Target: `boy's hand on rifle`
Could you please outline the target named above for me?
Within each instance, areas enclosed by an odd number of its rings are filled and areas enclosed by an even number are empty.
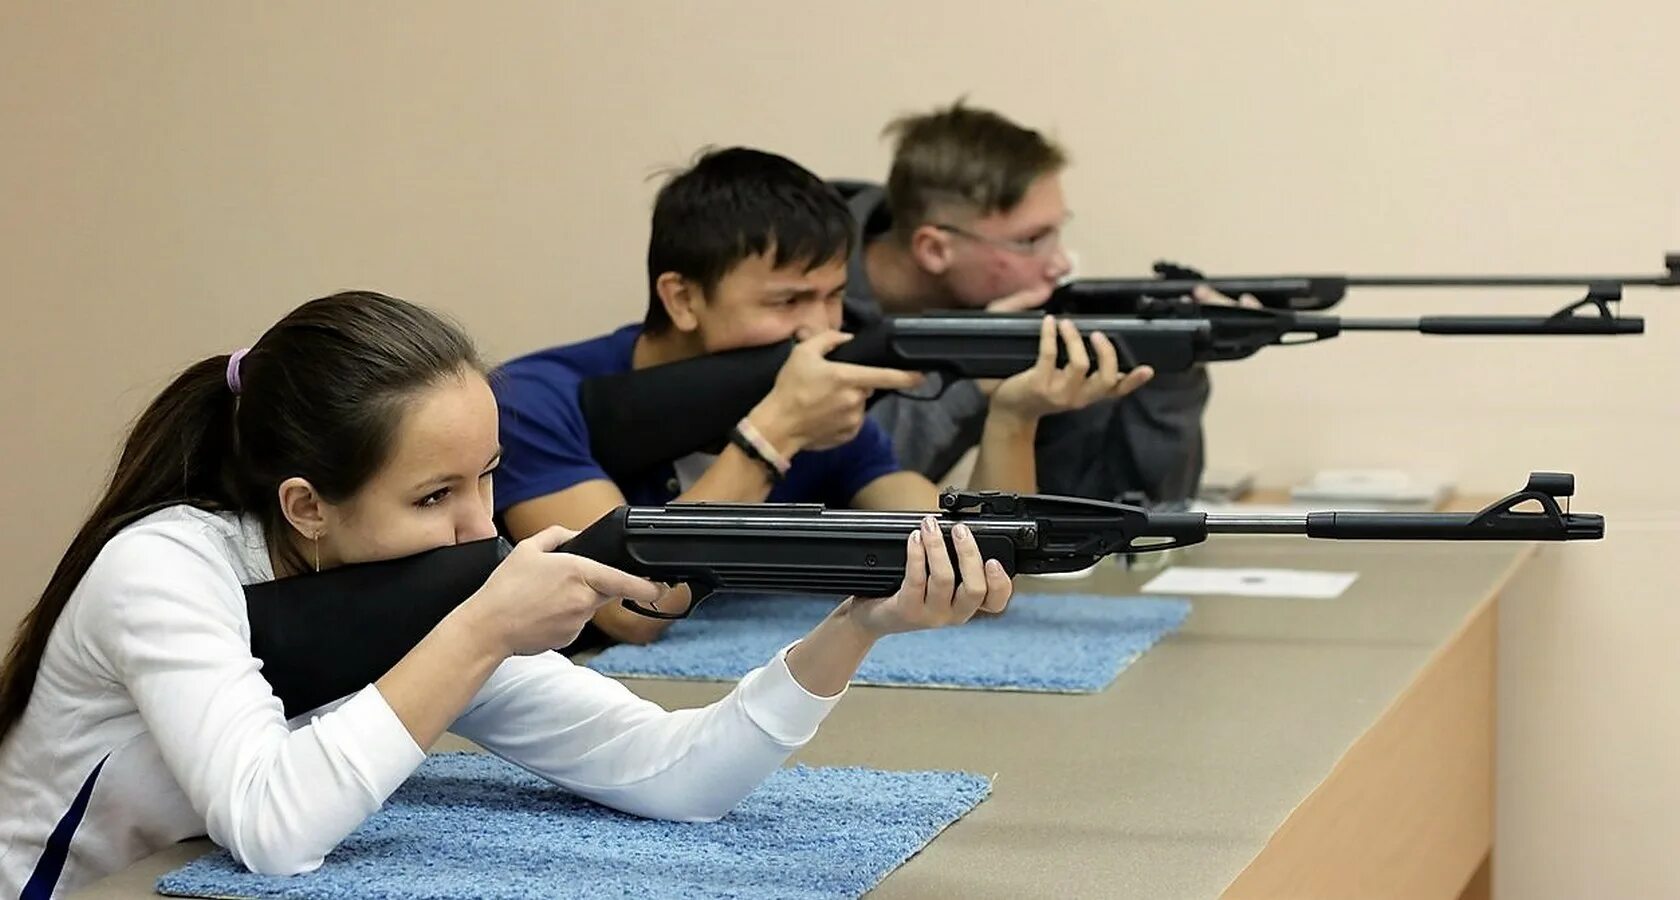
[[[1141,387],[1153,377],[1153,368],[1140,366],[1128,372],[1120,373],[1116,348],[1106,335],[1099,332],[1091,334],[1090,342],[1097,358],[1095,368],[1075,325],[1068,320],[1045,315],[1040,337],[1039,357],[1034,367],[1004,380],[990,391],[992,407],[1030,421],[1055,413],[1079,409],[1104,399],[1126,396]],[[1058,346],[1064,349],[1067,359],[1064,365],[1057,367]],[[981,384],[983,393],[990,386]]]
[[[951,532],[956,554],[953,561],[936,520],[929,516],[907,541],[906,575],[897,594],[883,598],[852,598],[847,601],[845,613],[874,636],[959,625],[982,611],[995,613],[1003,611],[1012,595],[1013,583],[996,560],[983,560],[977,543],[967,527],[959,524]]]
[[[867,399],[876,390],[907,390],[920,385],[924,377],[919,373],[829,361],[825,356],[853,336],[839,331],[827,331],[802,339],[779,371],[773,390],[747,415],[749,420],[781,454],[789,457],[803,449],[828,449],[851,441],[864,425]]]
[[[1047,302],[1053,291],[1053,285],[1040,285],[1025,289],[990,302],[984,308],[989,312],[1007,313],[1027,311],[1040,308]]]
[[[1213,289],[1205,284],[1199,284],[1192,291],[1192,297],[1198,303],[1259,309],[1264,307],[1257,298],[1250,294],[1243,294],[1235,300]]]

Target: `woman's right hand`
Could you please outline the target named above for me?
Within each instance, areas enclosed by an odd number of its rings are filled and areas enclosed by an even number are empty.
[[[578,533],[560,526],[551,526],[518,543],[512,553],[499,564],[485,584],[463,604],[503,656],[530,655],[569,645],[600,608],[625,598],[652,605],[666,589],[658,585],[581,556],[551,552]]]

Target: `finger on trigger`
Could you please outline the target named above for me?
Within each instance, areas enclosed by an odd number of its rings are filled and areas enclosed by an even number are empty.
[[[846,363],[833,363],[841,380],[850,386],[874,390],[902,390],[919,386],[926,378],[921,372]]]
[[[544,552],[550,552],[556,550],[579,533],[561,525],[556,524],[545,528],[528,538],[527,542]]]
[[[810,334],[801,340],[801,346],[808,345],[814,347],[817,353],[825,356],[839,346],[851,340],[854,336],[843,331],[829,330]]]
[[[626,598],[646,603],[657,601],[666,591],[662,586],[652,581],[632,575],[598,562],[584,558],[577,558],[578,563],[583,567],[581,572],[584,582],[597,594],[610,599]]]

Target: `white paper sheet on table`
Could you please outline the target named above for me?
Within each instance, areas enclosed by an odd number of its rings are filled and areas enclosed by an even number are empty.
[[[1263,597],[1289,597],[1311,599],[1333,599],[1340,596],[1358,577],[1357,573],[1255,568],[1211,568],[1176,566],[1162,573],[1143,586],[1142,592],[1152,594],[1216,594]]]

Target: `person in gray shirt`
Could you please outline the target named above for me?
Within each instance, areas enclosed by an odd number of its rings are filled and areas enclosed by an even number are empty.
[[[895,140],[893,163],[885,186],[863,181],[833,181],[847,201],[860,230],[849,265],[845,317],[847,330],[855,331],[889,314],[914,314],[943,309],[1031,310],[1043,304],[1072,267],[1060,239],[1069,215],[1059,179],[1068,161],[1063,150],[1047,138],[996,113],[959,102],[949,107],[896,120],[884,132]],[[1140,389],[1082,409],[1043,418],[1037,436],[1038,485],[1043,492],[1111,499],[1138,492],[1153,503],[1172,503],[1194,497],[1204,465],[1203,417],[1211,386],[1203,366],[1186,372],[1149,375],[1140,368]],[[928,388],[943,391],[935,400],[897,394],[878,399],[869,413],[889,433],[902,465],[937,481],[978,441],[987,406],[987,384],[967,380]]]

